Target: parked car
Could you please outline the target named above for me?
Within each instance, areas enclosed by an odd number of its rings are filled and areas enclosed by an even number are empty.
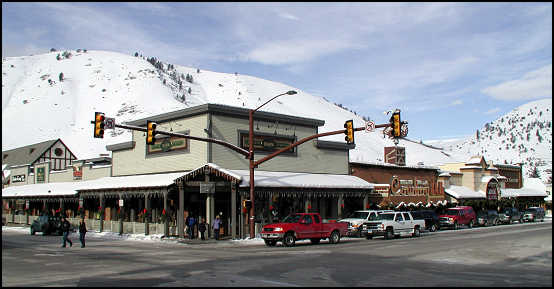
[[[532,222],[539,221],[543,222],[544,221],[545,213],[544,209],[540,207],[528,207],[523,214],[523,221],[526,222]]]
[[[341,237],[346,236],[348,231],[348,224],[344,222],[331,222],[327,223],[323,221],[318,213],[297,213],[287,216],[282,222],[265,225],[262,230],[261,236],[267,246],[275,246],[278,241],[282,241],[285,246],[290,247],[295,246],[295,241],[305,239],[310,239],[313,244],[318,244],[321,239],[329,239],[330,243],[335,244],[339,242]]]
[[[383,212],[378,215],[377,220],[364,223],[362,227],[362,232],[367,239],[371,239],[375,236],[383,236],[387,239],[391,239],[393,238],[407,235],[419,238],[421,230],[425,227],[425,221],[421,219],[414,219],[410,212]]]
[[[445,213],[439,216],[440,220],[440,225],[443,227],[451,227],[456,230],[460,228],[460,225],[466,225],[471,229],[476,222],[476,214],[471,206],[459,206],[447,209]]]
[[[46,235],[54,233],[58,235],[62,235],[61,218],[57,216],[42,215],[38,219],[34,220],[30,227],[30,231],[31,235],[35,235],[36,232],[42,232],[43,235]]]
[[[429,232],[434,232],[438,230],[440,230],[440,222],[439,217],[434,211],[430,210],[422,210],[420,211],[415,211],[411,212],[412,216],[416,219],[421,219],[425,221],[425,229],[431,231]]]
[[[499,217],[497,212],[495,211],[497,210],[481,210],[477,212],[477,225],[481,226],[485,226],[485,227],[490,225],[495,226],[497,225],[499,221]]]
[[[348,236],[354,236],[361,237],[362,235],[361,230],[362,232],[362,227],[361,227],[363,223],[372,220],[376,220],[378,213],[385,212],[393,212],[393,210],[360,210],[354,212],[346,218],[338,220],[338,222],[344,222],[348,223]]]
[[[516,221],[521,222],[522,222],[522,216],[520,212],[517,208],[505,208],[499,215],[499,221],[504,224],[511,224]]]

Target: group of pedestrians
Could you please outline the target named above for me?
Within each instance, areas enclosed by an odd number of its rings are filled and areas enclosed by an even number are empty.
[[[61,225],[63,234],[63,238],[62,239],[63,243],[62,247],[66,248],[66,243],[69,243],[69,246],[72,247],[73,243],[69,238],[70,228],[71,230],[71,225],[65,216],[62,216],[62,221]],[[190,239],[194,239],[194,228],[196,224],[196,219],[192,215],[188,215],[185,222],[187,226],[187,233]],[[79,239],[81,243],[81,248],[85,248],[85,237],[87,230],[85,221],[82,217],[79,224]],[[214,235],[215,240],[219,240],[219,234],[220,230],[221,222],[219,215],[217,215],[213,223],[213,227]],[[198,231],[200,232],[201,240],[205,240],[205,233],[209,226],[206,222],[205,218],[202,218],[200,224],[198,224]]]
[[[187,225],[187,230],[186,230],[188,235],[191,240],[195,238],[194,235],[195,231],[194,229],[196,225],[197,220],[191,215],[188,215],[185,221],[186,227]],[[198,230],[200,233],[201,240],[206,240],[205,236],[205,232],[209,229],[209,225],[206,222],[205,218],[202,218],[200,223],[198,225]],[[221,223],[221,221],[219,215],[217,215],[214,221],[212,226],[214,231],[214,238],[219,241],[219,234]]]
[[[61,226],[63,235],[62,239],[63,243],[62,247],[66,248],[66,243],[68,243],[71,248],[73,243],[69,238],[69,236],[71,225],[65,216],[62,216],[62,221]],[[79,225],[79,231],[80,237],[79,237],[81,244],[81,248],[85,248],[85,236],[87,231],[86,226],[86,224],[84,218],[81,218]]]

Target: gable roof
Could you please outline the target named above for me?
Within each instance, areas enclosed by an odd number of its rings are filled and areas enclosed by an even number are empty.
[[[54,139],[18,148],[2,152],[2,164],[5,164],[9,166],[15,166],[20,165],[31,164],[35,162],[44,152],[56,143],[59,139]]]

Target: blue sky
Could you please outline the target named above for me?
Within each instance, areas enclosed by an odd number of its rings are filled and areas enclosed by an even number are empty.
[[[533,100],[552,97],[552,3],[313,3],[255,3],[251,2],[181,3],[85,3],[10,3],[2,2],[2,57],[47,53],[50,48],[104,50],[155,57],[165,62],[219,72],[246,74],[283,83],[343,105],[380,123],[384,121],[383,111],[395,108],[402,109],[402,118],[409,121],[409,138],[426,140],[458,137],[474,134],[476,129],[521,105]]]

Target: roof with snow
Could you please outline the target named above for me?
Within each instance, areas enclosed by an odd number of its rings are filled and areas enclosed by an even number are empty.
[[[46,150],[56,143],[59,139],[50,140],[41,142],[13,149],[4,151],[2,153],[2,164],[6,164],[12,166],[27,164],[31,164],[35,162]]]
[[[510,197],[547,197],[548,194],[544,191],[540,191],[532,188],[524,187],[523,188],[517,189],[501,189],[501,195],[503,198]]]
[[[464,199],[479,198],[484,199],[487,197],[486,196],[485,192],[481,191],[474,191],[468,188],[463,186],[458,186],[452,185],[448,188],[445,188],[445,193],[457,199]]]
[[[2,190],[2,197],[18,197],[74,195],[80,192],[87,192],[103,190],[138,189],[151,188],[162,188],[170,186],[176,181],[186,181],[199,174],[209,173],[224,177],[230,181],[236,181],[242,189],[249,187],[249,170],[229,170],[212,163],[208,163],[194,170],[188,172],[110,177],[105,177],[93,180],[78,182],[35,184],[20,186],[13,186]],[[308,189],[330,189],[353,190],[368,190],[373,189],[374,185],[358,177],[349,175],[320,174],[264,171],[255,170],[255,183],[257,188],[285,188]]]

